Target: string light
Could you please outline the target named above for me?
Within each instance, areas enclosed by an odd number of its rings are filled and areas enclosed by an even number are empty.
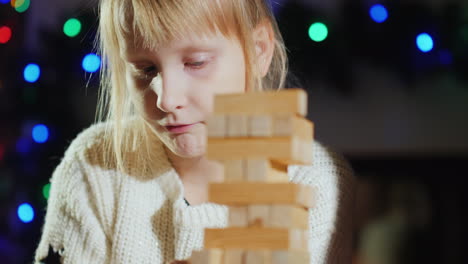
[[[11,3],[12,6],[17,12],[22,13],[26,11],[30,6],[30,0],[12,0]]]
[[[6,26],[2,26],[1,28],[0,26],[0,42],[1,44],[5,44],[11,39],[12,33],[10,28]]]
[[[312,24],[309,29],[309,35],[312,40],[316,42],[320,42],[324,41],[327,37],[328,35],[328,29],[326,25],[322,23],[318,22],[313,24]]]
[[[433,39],[429,34],[425,33],[422,33],[418,35],[416,39],[417,47],[418,45],[419,50],[425,53],[429,52],[433,49],[434,45],[434,43]]]
[[[25,68],[23,73],[24,79],[28,82],[33,83],[37,81],[39,79],[41,71],[39,66],[36,64],[28,64]]]
[[[85,56],[82,62],[82,66],[85,71],[90,73],[95,72],[100,68],[101,60],[99,56],[93,53],[90,53]]]
[[[47,200],[49,198],[50,190],[50,185],[51,187],[50,183],[48,183],[44,185],[42,189],[42,193],[45,199]]]
[[[27,203],[23,203],[18,207],[17,212],[18,218],[24,223],[28,223],[34,220],[34,210],[31,205]]]
[[[378,23],[382,23],[386,21],[388,17],[388,12],[386,8],[382,5],[381,4],[377,4],[377,5],[372,6],[369,12],[370,12],[370,15],[373,20]]]
[[[33,140],[37,143],[43,143],[47,141],[49,137],[49,132],[48,127],[42,124],[37,124],[39,125],[35,125],[32,130],[32,134]]]
[[[68,20],[64,23],[63,30],[64,34],[68,36],[69,37],[74,37],[78,35],[81,31],[81,23],[78,19],[72,18]]]

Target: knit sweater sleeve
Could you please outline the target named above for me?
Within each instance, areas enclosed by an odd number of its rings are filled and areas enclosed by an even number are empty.
[[[294,182],[313,186],[316,190],[316,202],[314,208],[309,209],[309,223],[308,246],[311,260],[310,263],[319,264],[340,264],[351,263],[352,259],[353,231],[353,215],[355,195],[355,177],[350,165],[339,153],[335,152],[318,142],[314,142],[313,166],[290,166],[289,169],[293,176],[292,181]]]
[[[70,157],[68,152],[53,174],[51,180],[51,186],[45,219],[39,244],[35,254],[34,263],[58,263],[59,258],[61,263],[105,263],[106,252],[109,248],[105,234],[98,219],[94,200],[90,194],[89,185],[83,176],[84,172],[78,160]]]

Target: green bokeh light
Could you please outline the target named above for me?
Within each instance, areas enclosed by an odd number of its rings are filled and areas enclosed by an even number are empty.
[[[69,37],[74,37],[78,35],[80,33],[81,29],[81,23],[78,19],[72,18],[68,20],[67,20],[64,25],[63,28],[63,32]]]
[[[326,25],[322,23],[318,22],[313,24],[312,24],[309,29],[309,36],[313,41],[317,42],[321,42],[325,40],[328,36],[328,29]]]
[[[13,2],[12,3],[16,11],[20,13],[22,13],[26,11],[30,6],[30,0],[17,0]]]
[[[47,200],[49,197],[50,187],[50,183],[49,183],[45,185],[44,185],[42,189],[42,193],[45,199]]]
[[[462,39],[464,42],[468,42],[468,24],[464,25],[463,27],[461,27],[460,31],[460,35]]]

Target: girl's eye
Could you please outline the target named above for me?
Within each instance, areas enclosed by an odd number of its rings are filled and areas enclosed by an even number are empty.
[[[155,71],[155,67],[153,66],[149,67],[143,69],[143,73],[147,74],[151,73]]]
[[[144,68],[136,69],[135,74],[136,72],[136,76],[138,79],[142,79],[147,80],[152,78],[156,73],[156,67],[154,66]]]
[[[188,66],[195,69],[199,69],[203,67],[205,64],[205,62],[203,61],[200,62],[188,63],[187,64]]]

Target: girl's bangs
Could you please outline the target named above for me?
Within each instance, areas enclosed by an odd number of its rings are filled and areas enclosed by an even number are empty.
[[[157,0],[126,0],[121,2],[120,10],[113,13],[119,18],[113,18],[113,21],[118,21],[115,27],[120,46],[123,47],[129,39],[132,40],[135,47],[141,47],[147,49],[156,49],[164,43],[168,43],[174,40],[180,39],[189,34],[195,34],[201,36],[213,35],[219,32],[228,38],[237,35],[230,31],[237,30],[231,1],[227,0],[181,0],[177,1]]]

